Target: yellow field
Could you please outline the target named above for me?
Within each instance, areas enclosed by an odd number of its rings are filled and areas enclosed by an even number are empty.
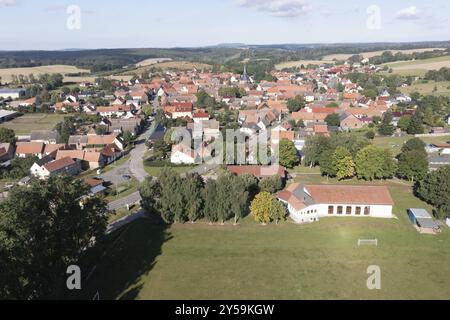
[[[172,59],[170,58],[151,58],[142,61],[136,64],[136,67],[143,67],[153,65],[159,63],[170,61],[172,61]]]
[[[33,113],[29,113],[19,117],[13,120],[0,124],[0,127],[12,129],[15,131],[16,135],[23,136],[29,135],[32,131],[39,130],[51,130],[55,127],[57,123],[62,121],[66,115],[57,114]]]
[[[450,81],[446,81],[440,82],[429,81],[428,83],[414,83],[414,84],[410,86],[405,88],[401,88],[400,91],[403,93],[410,94],[413,92],[418,92],[423,95],[429,95],[427,94],[435,95],[439,95],[450,96]],[[436,88],[436,91],[433,90]]]
[[[70,73],[90,73],[90,70],[77,68],[78,67],[67,65],[50,65],[46,66],[33,67],[21,68],[10,68],[0,69],[0,75],[2,78],[2,82],[12,82],[12,75],[21,75],[28,76],[32,74],[36,76],[47,73],[51,74],[54,73],[60,73],[64,75]]]

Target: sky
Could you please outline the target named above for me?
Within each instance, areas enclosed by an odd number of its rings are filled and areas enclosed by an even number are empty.
[[[402,42],[450,40],[450,4],[448,0],[419,1],[401,0],[164,0],[128,0],[124,1],[90,0],[0,0],[0,50],[44,50],[110,48],[189,47],[214,45],[222,43],[279,44],[378,42]]]

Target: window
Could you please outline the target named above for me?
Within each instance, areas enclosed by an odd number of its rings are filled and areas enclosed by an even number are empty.
[[[370,207],[368,206],[367,205],[364,209],[364,215],[370,215]]]
[[[337,209],[337,213],[338,215],[342,215],[343,211],[343,206],[338,206]]]
[[[359,206],[355,208],[355,215],[361,215],[361,206],[360,208]]]
[[[351,206],[347,206],[346,209],[346,215],[351,215],[352,211],[352,207]]]
[[[329,215],[333,215],[334,211],[334,206],[329,206],[328,209],[328,213]]]

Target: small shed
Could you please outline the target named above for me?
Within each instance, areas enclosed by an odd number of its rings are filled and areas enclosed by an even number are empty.
[[[409,209],[408,210],[408,214],[409,218],[414,225],[420,230],[418,231],[429,231],[433,232],[438,230],[439,229],[439,225],[433,218],[425,209],[411,208]]]

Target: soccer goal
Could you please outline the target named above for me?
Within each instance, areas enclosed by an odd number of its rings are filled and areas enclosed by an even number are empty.
[[[358,247],[363,246],[378,246],[378,239],[358,239]]]

